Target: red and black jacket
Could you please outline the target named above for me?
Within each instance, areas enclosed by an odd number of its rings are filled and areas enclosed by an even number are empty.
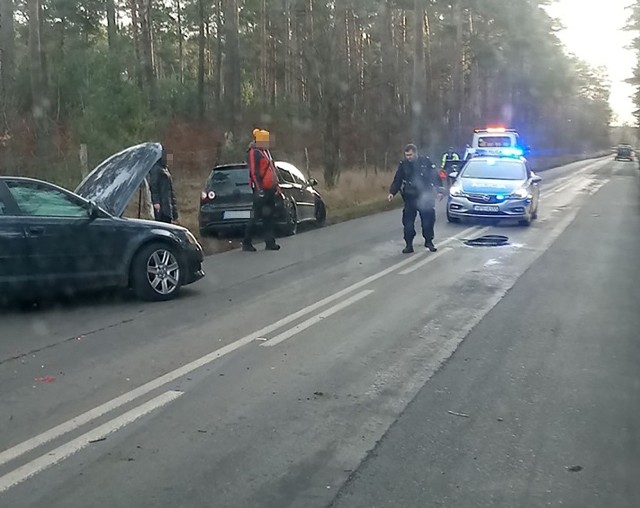
[[[248,163],[250,178],[250,184],[253,189],[266,190],[271,190],[276,191],[278,188],[278,182],[276,169],[269,153],[265,150],[254,146],[249,149],[248,158]]]

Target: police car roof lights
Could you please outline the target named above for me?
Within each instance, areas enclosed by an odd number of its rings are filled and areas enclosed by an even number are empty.
[[[475,134],[476,133],[515,133],[518,132],[514,129],[509,129],[502,127],[488,127],[486,128],[478,128],[474,129]]]

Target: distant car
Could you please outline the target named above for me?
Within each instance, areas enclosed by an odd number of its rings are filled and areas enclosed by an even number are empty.
[[[631,146],[627,145],[618,145],[617,152],[615,158],[616,161],[633,161],[633,150]]]
[[[182,286],[195,282],[204,276],[202,248],[194,236],[184,227],[152,221],[123,218],[127,205],[154,164],[161,158],[162,145],[155,143],[147,143],[125,149],[102,163],[84,179],[74,193],[50,183],[30,178],[0,177],[0,295],[18,298],[76,293],[80,291],[110,288],[131,288],[139,298],[153,301],[175,298]]]
[[[244,228],[251,217],[252,203],[252,191],[249,184],[249,171],[246,163],[217,166],[211,171],[201,195],[199,222],[201,236],[209,234],[219,234]],[[300,223],[314,223],[320,226],[324,225],[326,218],[326,206],[321,196],[314,187],[318,184],[315,179],[308,180],[298,168],[288,162],[276,161],[279,184],[283,195],[276,198],[276,223],[279,231],[286,235],[295,235]]]
[[[478,157],[467,161],[459,174],[454,173],[455,182],[450,189],[447,205],[447,219],[451,222],[457,222],[465,218],[513,219],[524,225],[529,225],[537,216],[540,196],[539,185],[541,178],[533,173],[523,157]]]

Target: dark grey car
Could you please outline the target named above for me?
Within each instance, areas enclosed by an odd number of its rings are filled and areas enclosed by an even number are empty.
[[[252,204],[252,193],[249,183],[249,171],[246,163],[215,166],[210,174],[201,195],[199,221],[200,235],[213,234],[243,229],[251,216]],[[282,196],[277,196],[275,213],[278,230],[287,235],[295,234],[300,223],[312,223],[323,225],[326,219],[326,206],[321,196],[315,188],[318,182],[313,179],[308,180],[295,166],[287,162],[277,161],[276,165]]]
[[[202,248],[192,234],[181,226],[122,217],[130,200],[152,167],[160,158],[162,147],[156,143],[147,143],[128,148],[104,161],[81,183],[74,193],[50,183],[34,179],[17,177],[0,177],[0,294],[17,298],[56,294],[72,294],[80,291],[120,287],[131,287],[139,298],[149,300],[166,300],[175,297],[182,286],[196,281],[204,276]]]

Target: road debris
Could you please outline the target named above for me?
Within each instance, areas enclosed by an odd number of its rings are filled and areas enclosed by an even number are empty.
[[[51,383],[55,382],[56,378],[52,376],[45,376],[43,377],[39,377],[34,379],[35,382],[38,382]]]
[[[568,467],[567,466],[567,470],[571,472],[579,472],[583,470],[583,467],[579,465],[576,465]]]
[[[497,419],[498,422],[503,422],[504,420],[503,418],[499,417]]]
[[[106,441],[106,437],[101,437],[103,438],[99,438],[92,440],[90,440],[89,443],[95,443],[103,441]]]
[[[448,411],[449,414],[460,417],[469,418],[469,415],[462,413],[452,411]]]

